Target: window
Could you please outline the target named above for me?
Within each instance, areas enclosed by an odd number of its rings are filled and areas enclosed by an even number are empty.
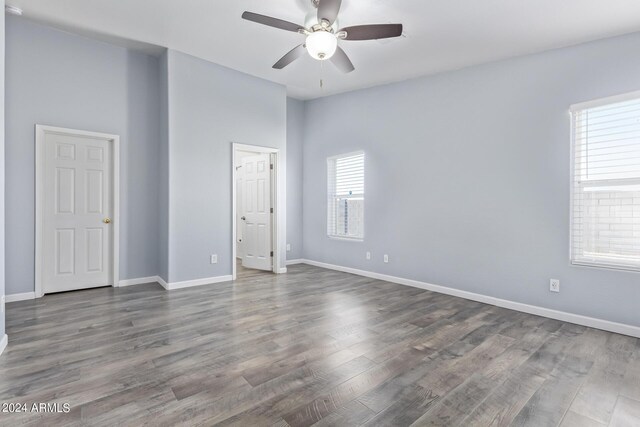
[[[640,270],[640,92],[624,96],[572,106],[572,142],[573,150],[571,253],[571,261],[575,264],[634,270]]]
[[[359,152],[328,158],[328,207],[327,232],[329,237],[362,240],[364,236],[364,194],[365,190],[364,179],[364,164],[365,156],[363,152]]]

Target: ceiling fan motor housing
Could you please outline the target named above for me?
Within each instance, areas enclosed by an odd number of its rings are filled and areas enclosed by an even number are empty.
[[[333,24],[326,21],[319,21],[317,16],[317,12],[315,10],[308,13],[305,17],[305,22],[304,20],[305,27],[314,30],[315,27],[319,27],[323,28],[328,29],[334,32],[338,30],[339,26],[338,19],[335,20]]]

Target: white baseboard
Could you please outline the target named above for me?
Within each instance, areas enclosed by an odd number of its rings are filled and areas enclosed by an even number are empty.
[[[120,281],[120,286],[130,286],[147,283],[159,283],[165,290],[172,290],[218,283],[232,280],[232,275],[221,276],[199,279],[170,283],[159,276],[153,276],[142,278]]]
[[[27,292],[25,293],[13,294],[9,295],[5,295],[5,299],[6,303],[15,302],[19,301],[35,299],[36,297],[35,292]]]
[[[8,336],[9,335],[5,334],[4,335],[0,341],[0,354],[1,356],[6,347],[8,343]]]
[[[156,276],[155,278],[157,283],[158,283],[164,288],[167,290],[169,289],[168,287],[168,283],[161,277],[160,276]]]
[[[120,280],[118,284],[120,288],[121,287],[133,286],[136,285],[149,283],[153,283],[158,281],[158,276],[150,276],[148,277],[136,278],[132,279]]]
[[[221,276],[199,279],[178,282],[174,282],[168,283],[160,278],[158,276],[158,281],[165,289],[170,290],[181,289],[191,287],[213,284],[223,282],[232,281],[232,275],[224,275],[226,276]]]
[[[305,260],[301,259],[291,259],[293,260],[288,260],[286,261],[286,265],[293,265],[300,264],[304,263]]]
[[[167,290],[181,289],[191,287],[230,281],[232,280],[232,275],[220,276],[193,280],[169,283],[159,276],[153,276],[138,278],[122,280],[118,282],[119,287],[126,287],[149,283],[158,283]],[[7,303],[25,300],[35,299],[36,297],[35,292],[28,292],[26,293],[14,294],[5,296],[5,300]],[[286,273],[286,269],[281,269],[280,273]]]
[[[500,307],[580,325],[640,338],[640,327],[561,311],[546,308],[493,297],[434,284],[377,273],[310,260],[303,258],[302,262],[309,265],[353,274],[399,284],[427,290],[475,301]]]

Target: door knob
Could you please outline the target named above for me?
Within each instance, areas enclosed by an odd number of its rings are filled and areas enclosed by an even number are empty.
[[[109,218],[105,218],[104,220],[103,218],[103,223],[107,224],[111,223],[111,219]]]
[[[240,218],[244,221],[247,219],[245,218],[247,217],[243,216]]]

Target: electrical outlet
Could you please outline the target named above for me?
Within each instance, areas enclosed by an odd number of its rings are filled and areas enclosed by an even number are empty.
[[[213,264],[217,264],[218,262],[218,258],[217,254],[212,254],[210,257],[210,263]]]
[[[386,254],[384,254],[383,261],[384,259],[384,263],[388,263],[389,261],[389,256]]]
[[[287,243],[286,246],[286,251],[291,251],[291,244]]]
[[[550,291],[552,292],[556,292],[556,293],[560,292],[560,280],[556,279],[550,279]]]
[[[371,260],[371,252],[366,252],[366,260]]]

